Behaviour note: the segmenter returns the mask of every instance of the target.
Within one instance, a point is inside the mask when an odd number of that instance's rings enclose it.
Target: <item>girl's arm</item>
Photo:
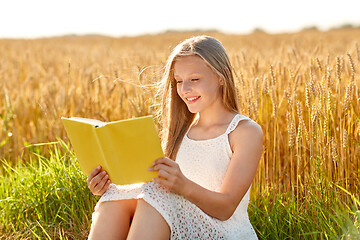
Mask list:
[[[262,152],[263,148],[263,133],[260,126],[257,123],[249,121],[244,121],[244,124],[239,124],[235,130],[229,135],[229,139],[233,154],[221,188],[220,192],[211,191],[186,178],[182,173],[177,163],[169,158],[162,158],[155,161],[153,167],[148,170],[158,171],[158,178],[155,178],[154,181],[175,193],[182,195],[209,215],[220,220],[226,220],[230,218],[241,200],[248,190],[255,175]]]

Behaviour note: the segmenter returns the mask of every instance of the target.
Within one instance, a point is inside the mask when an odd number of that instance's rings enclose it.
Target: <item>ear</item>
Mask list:
[[[219,83],[222,87],[224,84],[224,79],[221,77],[219,77]]]

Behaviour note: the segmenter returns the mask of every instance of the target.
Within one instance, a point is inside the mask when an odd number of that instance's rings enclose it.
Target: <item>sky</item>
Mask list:
[[[88,34],[101,34],[115,37],[126,36],[132,36],[144,34],[154,34],[170,30],[215,29],[227,33],[249,34],[256,28],[261,29],[269,33],[295,32],[305,28],[315,26],[320,30],[326,30],[348,24],[355,26],[360,26],[360,0],[281,0],[216,0],[180,0],[101,0],[96,1],[90,0],[0,0],[0,38],[34,38],[58,36],[73,34],[83,35]]]

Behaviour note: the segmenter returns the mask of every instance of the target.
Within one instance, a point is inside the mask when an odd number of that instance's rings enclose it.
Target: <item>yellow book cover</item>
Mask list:
[[[64,117],[61,118],[80,165],[81,170],[88,176],[93,169],[99,165],[107,172],[111,181],[116,184],[121,185],[152,181],[152,178],[157,177],[157,173],[146,170],[151,166],[153,161],[164,156],[159,139],[152,116],[148,116],[111,122],[103,122],[99,120],[75,117],[68,118]]]

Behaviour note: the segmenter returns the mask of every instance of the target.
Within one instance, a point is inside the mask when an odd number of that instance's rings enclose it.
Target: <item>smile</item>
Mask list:
[[[199,95],[198,97],[186,98],[186,100],[190,103],[192,103],[196,101],[201,97]]]

